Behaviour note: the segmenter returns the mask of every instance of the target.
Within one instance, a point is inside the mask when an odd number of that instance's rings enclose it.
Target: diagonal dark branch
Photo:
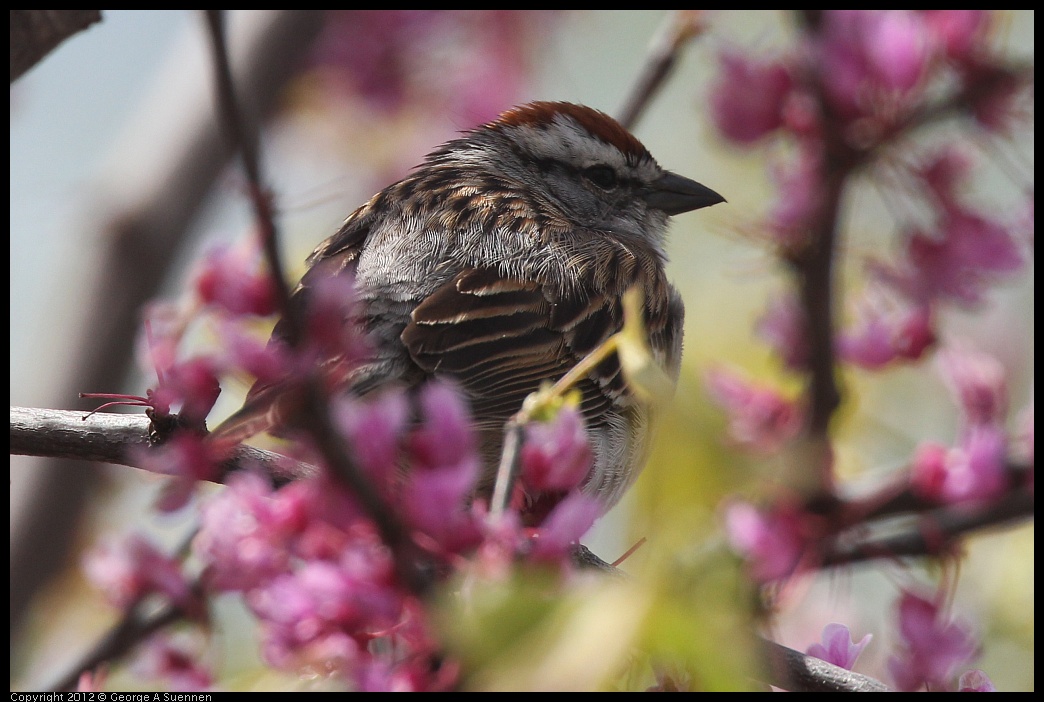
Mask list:
[[[100,10],[10,10],[9,16],[10,26],[10,79],[12,83],[35,65],[59,45],[68,38],[102,19]]]
[[[687,43],[705,30],[705,16],[702,10],[676,10],[669,13],[653,40],[639,75],[619,113],[618,122],[628,130],[632,130],[646,107],[665,82],[672,71],[682,50]]]
[[[313,372],[304,382],[306,399],[293,421],[311,436],[333,474],[355,494],[364,510],[374,521],[384,542],[394,553],[397,571],[406,587],[416,594],[425,594],[433,583],[434,570],[414,544],[405,526],[351,458],[342,439],[329,418],[329,394],[320,376]],[[234,145],[240,152],[270,273],[276,283],[287,343],[293,348],[302,345],[303,320],[298,317],[300,311],[290,304],[290,292],[284,277],[270,195],[263,182],[256,131],[245,120],[237,105],[225,46],[221,10],[206,11],[215,62],[219,102],[228,133]]]

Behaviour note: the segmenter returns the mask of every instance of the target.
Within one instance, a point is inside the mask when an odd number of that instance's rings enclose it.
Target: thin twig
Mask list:
[[[574,385],[582,380],[609,356],[616,352],[619,342],[618,336],[614,334],[584,357],[553,385],[530,394],[525,400],[522,408],[505,423],[505,436],[491,500],[490,513],[493,518],[499,517],[507,508],[514,490],[514,485],[518,475],[520,456],[525,426],[531,421],[534,415],[565,395]]]
[[[423,595],[431,588],[433,570],[427,560],[413,544],[408,531],[375,488],[349,456],[342,438],[329,419],[329,395],[319,374],[313,372],[304,382],[306,401],[293,421],[310,435],[322,453],[325,463],[334,475],[353,492],[380,532],[382,539],[394,554],[397,570],[404,584],[416,594]],[[237,107],[224,43],[221,11],[206,11],[214,53],[219,99],[230,136],[240,151],[266,259],[276,286],[286,341],[291,348],[299,346],[303,341],[302,331],[304,326],[298,310],[290,302],[290,291],[284,278],[270,196],[262,178],[256,130],[247,125]]]
[[[1008,493],[981,506],[949,505],[921,513],[911,515],[915,520],[913,525],[897,533],[884,537],[870,537],[851,543],[831,546],[821,554],[819,562],[820,567],[834,567],[884,558],[919,557],[941,554],[953,549],[960,538],[989,529],[1033,518],[1035,506],[1034,494],[1023,487],[1013,487]]]
[[[495,519],[499,518],[508,508],[513,491],[519,468],[521,447],[523,442],[524,425],[518,421],[517,417],[512,417],[505,425],[503,446],[491,500],[490,514]]]
[[[618,120],[623,127],[632,130],[645,108],[664,83],[675,65],[682,49],[686,43],[702,33],[706,28],[704,11],[696,10],[678,10],[670,12],[654,37],[639,76],[629,93],[628,97],[620,111]]]
[[[251,201],[255,210],[255,219],[259,227],[262,246],[271,269],[271,275],[276,291],[280,312],[286,323],[286,340],[292,347],[298,342],[300,325],[290,306],[290,290],[282,273],[284,269],[278,245],[278,237],[273,215],[271,195],[263,185],[256,125],[248,125],[236,99],[233,79],[225,39],[223,10],[207,10],[206,16],[210,33],[220,111],[231,142],[240,150],[242,164],[247,178]]]

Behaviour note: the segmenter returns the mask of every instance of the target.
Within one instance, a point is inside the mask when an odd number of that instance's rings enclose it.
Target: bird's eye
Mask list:
[[[615,172],[611,167],[602,165],[587,167],[583,172],[584,177],[599,188],[607,190],[614,188],[617,184],[617,176]]]

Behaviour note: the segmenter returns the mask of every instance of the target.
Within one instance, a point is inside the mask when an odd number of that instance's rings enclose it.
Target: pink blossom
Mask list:
[[[338,269],[329,261],[322,261],[313,266],[308,272],[303,281],[309,288],[305,311],[305,337],[307,341],[307,348],[299,352],[296,361],[301,372],[312,372],[316,359],[338,358],[341,365],[336,369],[327,367],[327,375],[335,385],[341,386],[343,379],[339,376],[347,374],[359,359],[366,355],[368,347],[365,337],[359,331],[357,321],[356,293],[353,276]]]
[[[487,121],[515,101],[526,80],[534,41],[552,28],[553,11],[461,10],[343,10],[330,13],[326,28],[316,43],[314,59],[319,77],[324,80],[322,95],[356,103],[361,99],[369,107],[388,112],[412,109],[431,113],[450,109],[455,116],[464,118],[466,126]]]
[[[293,572],[280,575],[247,593],[247,602],[262,624],[265,639],[263,652],[267,661],[280,668],[296,668],[307,666],[317,670],[345,674],[352,671],[360,653],[360,645],[371,638],[370,632],[386,629],[400,620],[403,604],[401,597],[390,585],[391,564],[387,552],[376,545],[357,544],[338,561],[315,560],[304,563]]]
[[[180,431],[162,444],[145,448],[136,448],[133,452],[135,464],[145,470],[164,475],[170,475],[173,479],[163,486],[154,507],[163,512],[174,512],[185,506],[194,494],[199,481],[210,481],[219,474],[221,462],[226,457],[221,449],[209,443],[203,435],[188,431]]]
[[[861,300],[858,309],[859,315],[856,325],[841,332],[838,337],[837,350],[842,359],[862,368],[874,371],[899,360],[918,360],[936,341],[931,307],[926,304],[910,304],[896,297],[869,291]]]
[[[349,440],[353,457],[376,485],[391,486],[396,473],[401,467],[401,446],[409,417],[409,403],[403,391],[393,388],[363,399],[348,398],[337,401],[334,411],[336,419]]]
[[[141,535],[132,535],[120,540],[103,544],[92,549],[84,558],[83,567],[87,578],[102,591],[115,607],[126,610],[135,605],[145,596],[155,593],[161,594],[193,616],[199,616],[200,605],[181,569],[181,564],[176,560],[165,555]]]
[[[402,503],[411,525],[430,537],[446,552],[456,553],[472,548],[479,542],[481,537],[475,513],[470,509],[469,500],[474,491],[480,468],[477,456],[454,464],[426,470],[414,470],[409,476],[403,492]]]
[[[587,476],[591,466],[592,453],[579,409],[566,407],[561,409],[551,422],[533,422],[526,427],[526,437],[520,455],[522,480],[533,491],[567,491],[580,485]]]
[[[944,208],[954,208],[958,206],[961,189],[967,184],[971,171],[975,164],[972,158],[966,150],[954,145],[948,145],[931,154],[916,171],[917,177],[921,179],[931,193]]]
[[[533,559],[542,560],[562,561],[568,557],[571,548],[591,527],[604,510],[604,505],[596,498],[574,491],[556,505],[544,520],[536,534],[530,555]]]
[[[958,692],[997,692],[996,688],[986,673],[981,670],[976,669],[964,673],[959,677],[958,688]]]
[[[930,233],[916,228],[907,237],[906,259],[896,270],[883,266],[876,269],[879,278],[894,285],[912,299],[927,301],[939,298],[948,298],[969,307],[981,302],[986,285],[990,281],[1019,270],[1023,263],[1023,256],[1009,229],[998,221],[991,220],[955,205],[946,207],[937,232]]]
[[[1007,414],[1008,405],[1007,374],[1003,366],[991,355],[962,346],[956,347],[951,346],[940,350],[937,359],[940,373],[965,417],[967,422],[973,424],[991,424],[1003,422]]]
[[[427,384],[419,395],[423,424],[411,434],[409,441],[410,455],[415,466],[430,468],[455,465],[460,462],[473,458],[475,442],[471,426],[469,411],[460,392],[448,382],[436,382]]]
[[[945,689],[957,667],[968,662],[977,653],[977,646],[969,630],[964,624],[945,620],[944,615],[936,601],[905,591],[898,602],[897,613],[901,640],[899,653],[890,659],[889,667],[898,688],[905,691],[915,691],[926,685],[933,689]]]
[[[193,551],[207,565],[206,580],[208,586],[219,591],[232,590],[247,590],[258,586],[289,568],[288,534],[280,526],[287,522],[278,519],[272,489],[264,478],[252,472],[241,471],[229,477],[226,488],[204,504],[201,509],[201,527],[193,543]]]
[[[313,479],[291,483],[275,493],[273,514],[275,534],[286,533],[290,535],[289,546],[294,557],[306,560],[335,559],[356,543],[369,543],[377,540],[375,526],[368,520],[351,491],[327,473],[321,473]]]
[[[773,296],[766,311],[758,321],[755,330],[757,335],[769,344],[782,359],[785,367],[791,370],[800,370],[806,367],[808,356],[808,344],[806,322],[803,310],[794,294],[788,293]]]
[[[825,12],[817,51],[815,55],[824,85],[841,117],[850,119],[874,111],[877,97],[903,96],[920,83],[926,70],[929,56],[928,34],[920,16],[909,10],[834,10]]]
[[[926,10],[921,12],[924,22],[934,41],[942,47],[946,55],[952,59],[962,61],[984,49],[984,40],[989,23],[989,10]]]
[[[263,266],[260,252],[253,248],[220,246],[212,250],[199,261],[194,276],[194,286],[200,299],[204,304],[217,306],[234,315],[268,315],[275,312],[276,303],[275,286],[267,269]]]
[[[254,334],[244,333],[240,325],[236,323],[218,323],[218,332],[221,337],[221,357],[219,365],[224,373],[237,373],[246,372],[262,383],[275,383],[283,379],[291,372],[292,366],[290,348],[281,340],[275,337],[264,342]]]
[[[986,131],[1008,135],[1013,125],[1017,124],[1024,119],[1019,100],[1027,84],[1032,86],[1032,81],[1027,81],[1018,75],[1014,69],[994,58],[978,57],[962,65],[962,79],[965,85],[965,93],[968,102],[967,106],[979,126]]]
[[[917,85],[925,71],[928,54],[928,36],[920,14],[904,10],[886,10],[872,15],[872,20],[867,22],[865,41],[866,58],[870,62],[873,72],[886,88],[904,92]]]
[[[717,81],[711,88],[709,98],[712,118],[725,137],[739,144],[751,144],[783,125],[783,105],[793,85],[788,70],[780,61],[755,62],[738,51],[725,50],[719,56],[720,68]]]
[[[198,356],[172,365],[162,370],[159,383],[152,395],[154,406],[163,414],[167,408],[176,407],[181,418],[190,423],[202,423],[216,402],[221,390],[217,374],[216,364],[212,358],[205,356]]]
[[[872,639],[872,635],[868,634],[863,637],[858,644],[854,643],[847,626],[836,623],[826,624],[822,632],[821,641],[810,645],[807,650],[807,654],[846,669],[851,670],[861,652]]]
[[[746,560],[752,576],[758,581],[765,582],[789,576],[797,566],[806,546],[806,540],[804,521],[798,511],[788,507],[779,507],[771,512],[763,512],[747,502],[735,501],[726,506],[724,515],[726,532],[734,550]]]
[[[801,148],[790,164],[774,164],[771,174],[776,184],[777,198],[767,218],[767,224],[776,243],[786,252],[800,248],[807,240],[810,229],[821,206],[822,190],[822,178],[820,156],[809,148]]]
[[[1002,429],[981,425],[968,428],[957,447],[949,448],[934,442],[924,442],[917,449],[911,467],[911,479],[914,490],[924,497],[946,503],[987,500],[1002,492],[1007,485],[1006,464],[1007,442]]]
[[[786,399],[775,389],[755,383],[728,369],[718,368],[706,373],[706,381],[709,392],[716,402],[726,410],[729,418],[729,434],[731,439],[741,446],[761,453],[773,453],[796,436],[801,428],[803,420],[802,412],[795,401]]]
[[[141,648],[134,665],[135,672],[142,677],[163,681],[173,692],[186,692],[211,690],[213,682],[213,674],[203,660],[203,652],[199,641],[185,636],[174,636],[164,633],[159,633],[149,638]]]

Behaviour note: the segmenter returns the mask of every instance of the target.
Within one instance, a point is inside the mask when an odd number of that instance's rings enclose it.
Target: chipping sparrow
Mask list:
[[[535,102],[507,111],[497,119],[439,147],[412,174],[382,190],[350,215],[338,232],[318,246],[309,259],[310,267],[293,297],[303,303],[321,276],[353,273],[364,326],[373,341],[373,354],[348,374],[350,390],[362,395],[390,382],[414,386],[433,377],[453,378],[469,400],[487,471],[481,488],[489,491],[500,453],[505,422],[544,380],[555,381],[622,326],[621,294],[635,284],[643,291],[645,322],[654,356],[676,378],[681,353],[683,304],[664,272],[664,241],[667,217],[725,201],[702,184],[663,170],[639,141],[608,115],[584,106],[558,102]],[[644,460],[648,413],[628,389],[615,356],[604,361],[578,387],[595,461],[583,488],[611,507],[634,480]],[[268,430],[281,421],[270,400],[272,387],[254,387],[243,409],[215,431],[226,436]]]

